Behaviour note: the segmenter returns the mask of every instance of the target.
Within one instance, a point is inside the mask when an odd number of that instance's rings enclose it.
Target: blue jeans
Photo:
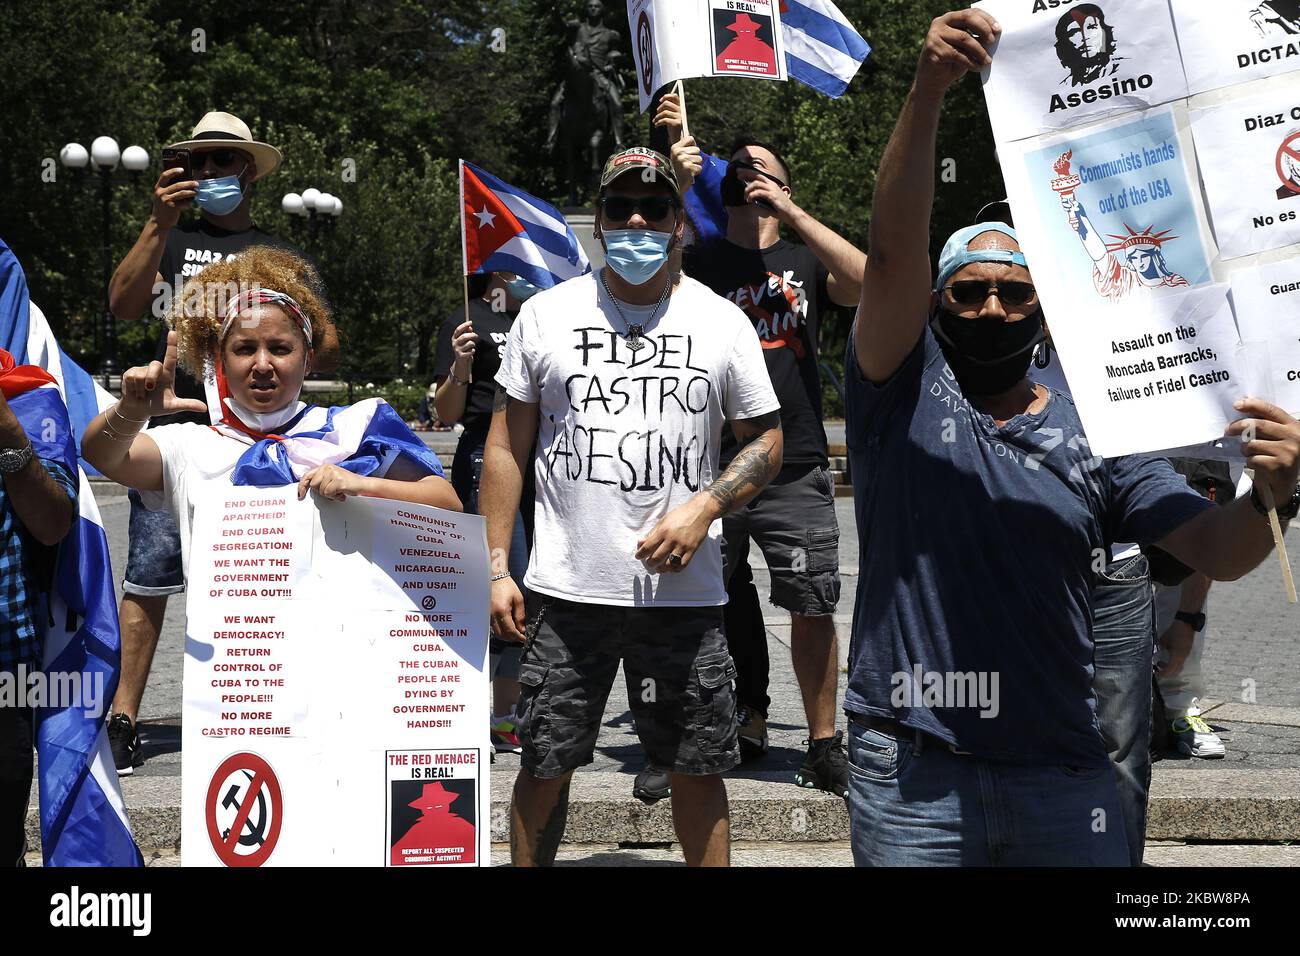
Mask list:
[[[904,730],[901,738],[850,721],[848,735],[851,839],[855,866],[1126,866],[1129,858],[1112,768],[1020,765],[957,754],[937,739]]]
[[[1094,688],[1097,698],[1097,717],[1104,743],[1114,766],[1131,865],[1140,867],[1144,849],[1148,798],[1151,776],[1149,749],[1151,740],[1152,681],[1155,650],[1153,599],[1146,557],[1139,555],[1110,564],[1094,584]]]

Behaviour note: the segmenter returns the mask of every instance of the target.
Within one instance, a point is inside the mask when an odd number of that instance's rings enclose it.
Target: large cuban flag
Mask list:
[[[553,206],[495,177],[470,163],[460,161],[460,180],[464,273],[511,272],[543,290],[590,271],[590,262],[563,215]]]
[[[45,624],[43,669],[47,675],[68,675],[64,685],[80,688],[79,700],[61,699],[37,712],[37,741],[42,849],[48,866],[139,866],[143,861],[131,834],[107,738],[103,709],[113,699],[119,678],[120,640],[115,596],[106,536],[92,490],[78,462],[77,442],[88,419],[96,414],[100,390],[60,349],[38,309],[29,302],[25,277],[11,250],[0,240],[0,342],[14,350],[13,358],[0,357],[10,369],[3,377],[6,398],[32,442],[37,456],[62,463],[79,481],[79,514],[59,548],[48,612],[39,616]],[[76,403],[86,422],[71,421],[62,392],[66,387],[69,404]],[[42,373],[37,360],[49,363]]]
[[[859,34],[835,5],[827,0],[781,0],[780,12],[788,76],[835,99],[842,95],[871,50],[866,40]]]

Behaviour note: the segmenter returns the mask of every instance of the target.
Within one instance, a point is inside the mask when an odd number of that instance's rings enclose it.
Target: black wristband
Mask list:
[[[1294,519],[1300,512],[1300,484],[1293,489],[1291,496],[1286,502],[1278,503],[1276,509],[1279,520],[1288,521]],[[1268,510],[1258,492],[1258,484],[1252,484],[1250,498],[1252,505],[1261,516],[1268,516]]]

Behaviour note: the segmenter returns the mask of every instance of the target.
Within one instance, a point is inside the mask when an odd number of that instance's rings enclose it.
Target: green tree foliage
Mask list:
[[[232,111],[285,153],[284,165],[255,187],[253,214],[259,225],[300,245],[316,259],[331,293],[344,342],[344,372],[358,381],[429,377],[437,326],[462,299],[457,160],[465,158],[520,186],[558,203],[557,158],[543,152],[550,100],[561,76],[566,21],[581,14],[579,0],[206,0],[180,6],[158,0],[28,0],[9,6],[0,48],[0,105],[6,147],[0,150],[0,234],[22,260],[33,292],[69,351],[95,369],[100,359],[94,329],[104,301],[101,211],[98,189],[57,166],[59,148],[103,134],[147,148],[155,162],[139,183],[114,189],[110,207],[109,255],[115,266],[146,220],[160,147],[185,137],[204,111]],[[724,153],[736,133],[747,131],[778,144],[791,162],[796,201],[854,242],[865,245],[878,162],[911,80],[928,21],[951,6],[944,0],[839,0],[839,7],[872,43],[873,53],[844,97],[834,101],[796,83],[695,79],[686,84],[692,131],[708,150]],[[936,243],[1002,190],[977,79],[966,78],[949,99],[938,150],[951,175],[939,179],[934,224]],[[343,216],[313,226],[280,212],[280,196],[313,186],[343,199]],[[623,33],[628,64],[624,100],[628,142],[648,141],[648,117],[638,114],[623,2],[612,1],[605,22]],[[122,361],[133,364],[149,356],[153,339],[147,322],[119,323]],[[827,323],[823,347],[836,365],[848,327],[842,317]],[[45,160],[54,160],[56,181],[44,181]]]

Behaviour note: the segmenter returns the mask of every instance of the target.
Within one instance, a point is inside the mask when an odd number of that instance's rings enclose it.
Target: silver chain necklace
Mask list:
[[[628,349],[634,353],[643,348],[645,344],[642,340],[646,326],[654,322],[669,295],[673,285],[675,276],[669,275],[664,290],[655,306],[654,310],[645,325],[629,323],[621,308],[617,299],[610,289],[605,274],[605,268],[601,268],[600,276],[602,285],[607,295],[613,304],[624,325]]]

